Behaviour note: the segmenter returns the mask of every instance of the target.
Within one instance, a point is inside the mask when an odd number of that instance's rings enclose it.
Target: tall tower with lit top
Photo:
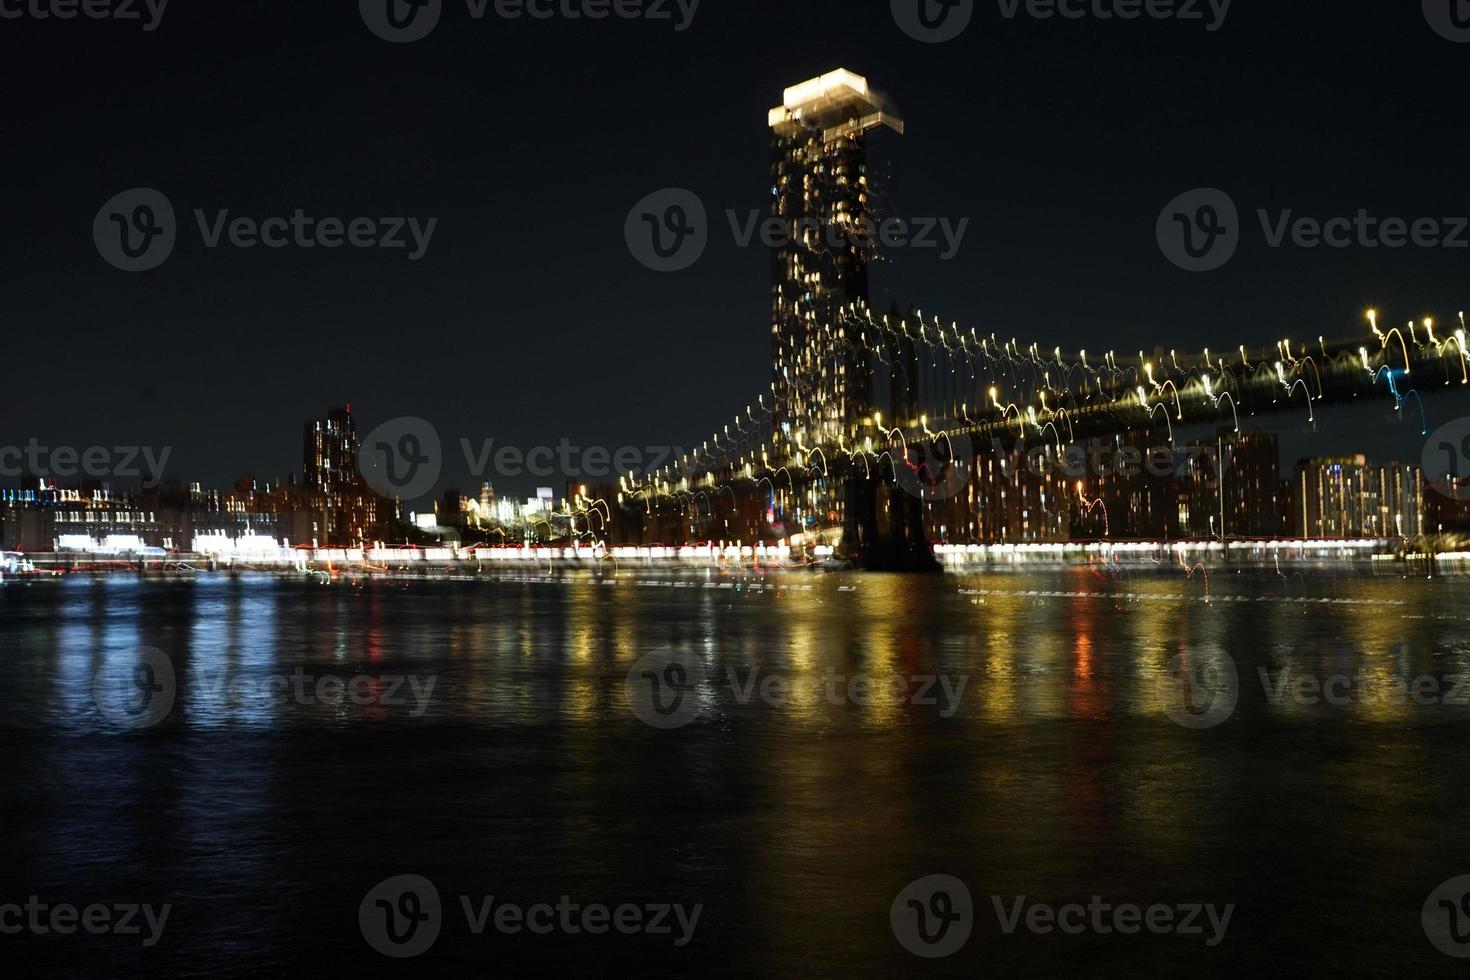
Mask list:
[[[872,411],[871,370],[857,359],[842,332],[840,309],[868,299],[868,265],[871,251],[866,136],[882,126],[903,133],[904,124],[884,98],[872,89],[864,77],[840,69],[785,89],[782,105],[769,111],[768,121],[772,131],[771,174],[772,216],[782,224],[785,239],[772,252],[773,408],[777,443],[834,444],[855,434],[858,421]]]

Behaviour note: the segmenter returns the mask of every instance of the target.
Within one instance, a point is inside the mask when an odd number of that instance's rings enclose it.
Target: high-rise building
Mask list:
[[[1373,537],[1414,537],[1424,531],[1423,482],[1421,468],[1392,461],[1385,465],[1375,467],[1370,482],[1370,508],[1368,516],[1369,530]]]
[[[324,515],[320,545],[357,545],[373,540],[392,516],[392,507],[367,486],[357,468],[358,437],[350,405],[330,410],[324,418],[309,420],[304,425],[303,454],[304,490],[312,510],[320,510]]]
[[[1148,428],[1137,428],[1102,439],[1090,441],[1086,449],[1087,458],[1097,460],[1096,468],[1089,466],[1078,491],[1077,504],[1080,510],[1073,522],[1073,537],[1149,538],[1158,539],[1178,537],[1187,532],[1179,525],[1189,523],[1187,508],[1181,507],[1171,455],[1159,460],[1159,450],[1165,445],[1162,433]]]
[[[1383,465],[1371,465],[1363,455],[1302,460],[1297,467],[1293,504],[1295,534],[1305,538],[1412,537],[1424,531],[1423,477],[1419,468],[1394,462]]]
[[[1297,464],[1294,523],[1296,535],[1304,538],[1323,539],[1355,538],[1364,535],[1367,522],[1367,504],[1366,483],[1369,469],[1365,456],[1321,457],[1302,460]]]
[[[1423,508],[1423,531],[1432,534],[1464,534],[1470,531],[1470,479],[1445,474],[1431,484],[1425,484],[1421,476],[1419,495]]]
[[[771,172],[771,208],[785,239],[772,253],[773,426],[778,443],[832,444],[855,436],[856,423],[873,409],[869,365],[858,362],[838,317],[842,308],[868,301],[868,267],[872,247],[867,164],[867,133],[884,125],[902,134],[903,122],[862,76],[840,69],[784,90],[783,104],[769,111],[768,120],[772,133]]]
[[[1222,469],[1223,530],[1226,535],[1250,537],[1271,537],[1280,533],[1282,504],[1280,492],[1281,474],[1279,438],[1274,432],[1240,432],[1221,430],[1217,437],[1217,447]]]
[[[1221,428],[1213,439],[1190,445],[1187,463],[1182,469],[1182,491],[1188,494],[1189,520],[1181,523],[1180,534],[1190,537],[1271,537],[1280,534],[1282,509],[1279,438],[1272,432],[1238,432],[1230,428]]]
[[[355,487],[360,480],[356,465],[357,435],[349,406],[330,409],[325,418],[308,420],[304,425],[303,454],[304,487],[309,490],[330,494],[348,486]]]

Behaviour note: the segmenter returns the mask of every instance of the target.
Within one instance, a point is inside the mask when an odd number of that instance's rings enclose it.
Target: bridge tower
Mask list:
[[[874,409],[870,366],[859,362],[843,334],[839,310],[868,300],[868,264],[871,254],[866,134],[883,126],[903,133],[904,122],[862,76],[840,69],[786,89],[782,105],[770,110],[772,215],[781,225],[784,240],[772,250],[772,325],[774,438],[778,448],[796,445],[832,445],[853,439],[857,427]]]
[[[778,458],[788,458],[804,447],[850,445],[871,433],[875,405],[874,372],[861,348],[845,335],[843,309],[868,304],[868,268],[873,250],[867,163],[867,135],[883,126],[902,134],[905,126],[886,99],[857,74],[839,69],[785,89],[782,105],[770,110],[772,214],[784,234],[773,248],[771,300],[773,437]],[[868,551],[855,543],[872,538],[878,489],[849,480],[815,480],[785,519],[801,532],[840,530],[845,551]]]

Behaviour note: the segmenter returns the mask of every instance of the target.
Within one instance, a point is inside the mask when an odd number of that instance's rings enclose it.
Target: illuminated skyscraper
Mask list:
[[[349,486],[355,488],[359,480],[356,464],[357,436],[349,406],[330,410],[325,418],[309,420],[304,424],[303,455],[304,486],[309,490],[331,494]]]
[[[1295,484],[1295,530],[1300,537],[1321,539],[1359,537],[1371,533],[1367,510],[1367,487],[1369,470],[1366,457],[1361,455],[1311,458],[1298,462]]]
[[[1370,490],[1370,508],[1367,516],[1369,533],[1377,537],[1412,537],[1424,531],[1423,478],[1421,468],[1392,461],[1385,465],[1375,467],[1371,473]]]
[[[771,197],[772,216],[780,222],[786,240],[772,252],[773,406],[777,439],[814,445],[852,438],[857,421],[871,411],[871,379],[867,364],[856,363],[837,316],[842,307],[868,300],[868,263],[871,254],[866,134],[885,125],[902,134],[903,122],[862,77],[840,69],[784,90],[783,104],[769,111],[768,121],[772,130]]]
[[[314,508],[324,513],[321,544],[357,545],[370,540],[380,531],[392,508],[367,486],[357,467],[358,437],[349,406],[330,410],[325,418],[309,420],[304,425],[303,454],[304,488]]]
[[[1181,508],[1176,526],[1169,529],[1173,535],[1195,538],[1216,537],[1270,537],[1279,533],[1282,521],[1280,449],[1278,436],[1271,432],[1240,432],[1228,427],[1219,429],[1215,438],[1193,443],[1178,469]]]
[[[1379,466],[1369,464],[1363,455],[1302,460],[1297,466],[1294,507],[1294,531],[1303,538],[1361,537],[1412,537],[1424,531],[1423,477],[1420,468],[1393,462]]]

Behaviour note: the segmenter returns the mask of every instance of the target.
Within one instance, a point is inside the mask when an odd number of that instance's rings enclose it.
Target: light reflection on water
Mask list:
[[[1113,576],[1064,570],[955,576],[798,575],[757,580],[627,574],[619,579],[321,586],[267,578],[77,579],[0,588],[0,638],[9,668],[5,890],[156,895],[178,903],[176,944],[151,955],[124,951],[117,976],[156,968],[292,967],[307,948],[373,968],[351,914],[365,889],[389,874],[414,870],[453,892],[703,901],[708,908],[698,945],[679,954],[635,940],[557,945],[501,941],[490,960],[578,970],[636,961],[645,971],[906,972],[919,964],[894,944],[887,904],[909,880],[939,871],[963,878],[986,910],[990,893],[1062,902],[1099,893],[1120,899],[1237,902],[1230,941],[1208,953],[1175,938],[1005,937],[983,913],[967,951],[933,967],[943,972],[1123,968],[1138,963],[1212,970],[1307,966],[1323,930],[1354,939],[1354,960],[1376,969],[1442,966],[1419,932],[1418,903],[1441,880],[1470,870],[1459,819],[1470,797],[1461,769],[1470,705],[1394,697],[1400,685],[1470,673],[1470,582],[1215,574],[1207,603],[1202,581],[1175,574]],[[165,652],[178,671],[177,704],[157,726],[121,731],[98,712],[91,689],[95,671],[146,646]],[[629,707],[624,680],[637,659],[656,649],[683,653],[704,667],[697,720],[673,732],[646,727]],[[1239,704],[1218,726],[1195,731],[1170,722],[1171,659],[1182,651],[1227,654],[1239,669]],[[1345,706],[1270,695],[1281,678],[1353,677],[1361,695]],[[294,672],[363,679],[364,704],[341,692],[297,701],[266,683]],[[423,711],[381,701],[394,676],[434,682]],[[429,965],[486,960],[484,945],[449,935]],[[920,678],[943,678],[959,696],[914,704]],[[871,695],[843,696],[851,679],[873,680]],[[776,678],[782,697],[748,695]]]

